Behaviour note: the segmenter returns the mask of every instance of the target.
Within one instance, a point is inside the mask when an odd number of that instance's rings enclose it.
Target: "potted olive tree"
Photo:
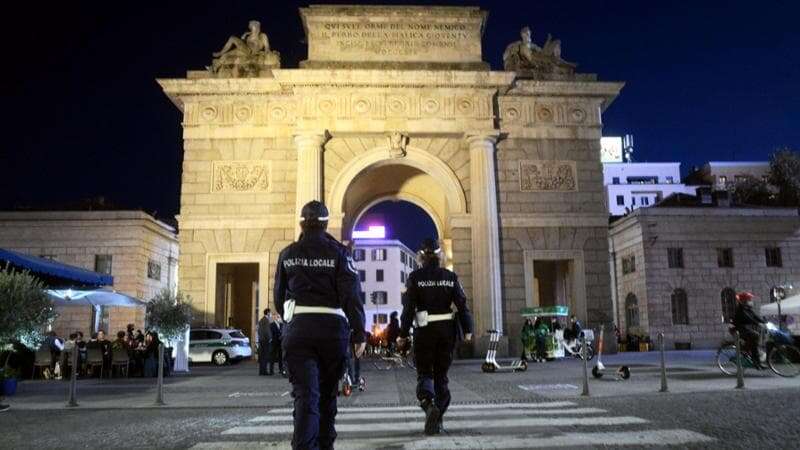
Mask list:
[[[0,353],[7,355],[3,358],[2,373],[2,393],[13,395],[16,390],[17,379],[20,372],[19,367],[10,367],[10,362],[14,353],[14,346],[23,345],[35,351],[43,341],[43,327],[55,318],[55,313],[52,301],[44,291],[42,282],[26,271],[22,272],[9,269],[0,270]],[[8,409],[7,405],[0,404],[0,410]]]
[[[147,304],[146,317],[147,326],[159,333],[159,339],[165,342],[165,345],[171,345],[179,340],[184,335],[192,320],[192,309],[190,297],[186,296],[181,292],[174,293],[168,289],[164,289],[158,294]],[[172,355],[172,346],[165,348],[165,355]]]

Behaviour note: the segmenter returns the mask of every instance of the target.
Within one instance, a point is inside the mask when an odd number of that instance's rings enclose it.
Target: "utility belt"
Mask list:
[[[284,307],[284,314],[283,319],[286,323],[290,322],[294,315],[301,314],[327,314],[339,316],[347,320],[347,316],[341,308],[335,308],[319,306],[310,306],[296,305],[296,301],[293,299],[285,300]]]
[[[426,326],[430,323],[439,321],[452,320],[454,319],[454,312],[439,314],[430,314],[426,311],[417,311],[416,314],[414,324],[415,328],[421,328]]]

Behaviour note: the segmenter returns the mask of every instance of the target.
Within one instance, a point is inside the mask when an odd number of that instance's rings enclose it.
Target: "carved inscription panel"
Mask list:
[[[537,192],[541,191],[562,192],[577,191],[577,174],[575,161],[520,161],[520,189],[524,192]]]
[[[301,9],[307,34],[309,61],[367,61],[420,62],[480,62],[483,13],[473,8],[430,8],[427,12],[418,8],[401,7],[397,8],[312,7]],[[346,14],[334,12],[346,9]]]
[[[229,193],[243,193],[268,192],[270,185],[270,165],[269,161],[213,161],[213,171],[212,192]]]

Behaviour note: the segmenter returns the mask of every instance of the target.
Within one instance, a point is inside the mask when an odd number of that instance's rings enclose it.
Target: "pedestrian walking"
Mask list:
[[[302,233],[298,241],[285,248],[278,258],[274,287],[274,301],[276,309],[286,323],[282,343],[294,400],[294,430],[292,444],[293,449],[332,449],[336,437],[335,424],[337,405],[338,382],[344,371],[345,358],[352,328],[355,334],[353,340],[356,344],[355,356],[360,357],[364,349],[364,310],[360,299],[358,274],[344,246],[327,234],[328,210],[319,200],[306,203],[301,212]]]
[[[259,320],[257,330],[258,352],[259,374],[261,377],[269,374],[267,369],[271,355],[271,351],[270,344],[272,339],[271,332],[271,313],[269,307],[262,312],[264,313],[263,317]]]
[[[270,335],[271,333],[269,360],[268,372],[269,376],[274,374],[274,366],[277,362],[279,370],[279,374],[282,375],[285,373],[284,368],[282,346],[282,332],[283,326],[279,316],[276,311],[272,317],[272,321],[270,327]]]
[[[453,353],[460,327],[466,341],[471,340],[472,326],[472,317],[466,303],[466,297],[456,274],[440,266],[438,243],[432,239],[425,239],[419,252],[422,267],[409,275],[406,287],[406,300],[401,317],[401,325],[400,336],[397,340],[398,348],[404,348],[413,322],[414,326],[414,347],[417,371],[417,397],[426,416],[424,431],[426,435],[434,435],[443,431],[443,417],[451,401],[447,374],[452,361]],[[451,307],[454,303],[458,313],[453,312]]]

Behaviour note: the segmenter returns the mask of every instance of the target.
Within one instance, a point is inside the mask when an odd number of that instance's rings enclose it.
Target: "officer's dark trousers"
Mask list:
[[[337,411],[336,401],[339,381],[344,372],[345,357],[350,333],[346,320],[338,316],[327,314],[300,314],[295,316],[287,327],[283,339],[283,350],[288,369],[289,379],[293,386],[292,395],[294,399],[294,433],[292,443],[293,449],[331,449],[336,436],[334,424]]]
[[[430,322],[427,326],[414,329],[414,347],[418,378],[417,395],[419,400],[428,399],[433,400],[443,415],[450,403],[451,398],[448,383],[447,373],[452,362],[452,358],[456,337],[456,330],[454,320]]]
[[[269,361],[270,349],[270,345],[267,343],[258,343],[258,355],[259,371],[259,375],[267,375],[267,369]]]

